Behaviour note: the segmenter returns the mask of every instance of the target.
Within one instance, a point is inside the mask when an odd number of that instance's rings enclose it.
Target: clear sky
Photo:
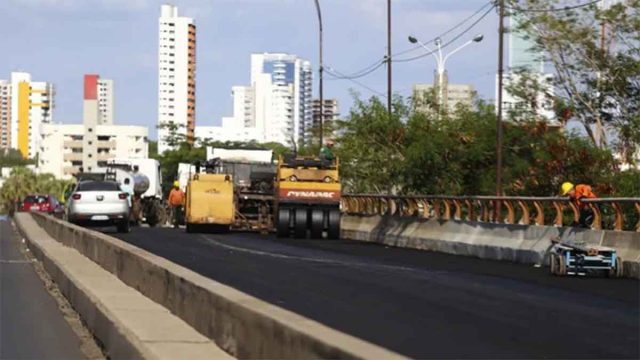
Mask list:
[[[231,85],[248,85],[250,73],[250,53],[255,52],[288,52],[310,60],[316,73],[318,64],[317,23],[314,0],[175,0],[171,2],[155,0],[0,0],[0,79],[8,79],[11,71],[29,71],[36,81],[52,81],[56,87],[55,122],[79,123],[82,115],[82,82],[84,73],[95,73],[115,81],[115,123],[149,126],[151,137],[155,139],[157,115],[157,74],[158,18],[161,3],[178,5],[180,14],[194,18],[197,26],[197,98],[196,119],[197,125],[219,125],[222,116],[230,116],[232,112]],[[386,53],[386,0],[320,0],[325,28],[325,65],[345,74],[354,73],[380,59]],[[426,41],[448,30],[481,8],[489,0],[393,0],[393,54],[415,47],[406,40],[409,33]],[[493,10],[465,35],[445,49],[446,53],[481,32],[485,37],[481,43],[473,44],[451,57],[446,65],[451,83],[472,83],[484,99],[494,99],[497,59],[497,13]],[[435,62],[431,55],[418,60],[393,64],[393,92],[409,96],[413,82],[432,82]],[[371,91],[347,80],[332,80],[325,76],[325,98],[335,97],[339,100],[341,113],[346,114],[352,102],[351,89],[366,97],[372,95]],[[381,67],[371,75],[357,80],[372,89],[386,94],[386,69]],[[470,22],[443,37],[444,43],[465,29]],[[415,51],[396,57],[400,59],[421,54]],[[314,79],[314,96],[317,96],[317,75]]]

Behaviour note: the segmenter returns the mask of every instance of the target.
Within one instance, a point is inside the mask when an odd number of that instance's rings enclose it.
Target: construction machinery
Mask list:
[[[281,157],[278,163],[276,182],[276,197],[275,202],[276,214],[276,232],[278,237],[289,237],[293,231],[294,238],[304,238],[308,235],[312,238],[322,238],[325,232],[328,239],[338,239],[340,235],[340,209],[341,189],[338,160],[328,161],[315,158],[295,157]]]
[[[279,237],[287,237],[293,235],[297,238],[323,238],[338,239],[340,235],[340,205],[341,191],[338,162],[304,157],[281,157],[276,164],[272,159],[272,150],[240,150],[208,149],[207,161],[194,163],[194,173],[189,176],[186,194],[186,217],[187,231],[192,232],[200,226],[208,225],[210,229],[230,229],[250,231],[270,232],[275,230]]]
[[[187,232],[194,232],[205,226],[211,230],[251,230],[265,232],[272,230],[273,218],[272,214],[273,202],[273,187],[275,175],[275,165],[272,160],[272,152],[261,150],[234,150],[214,149],[208,156],[209,160],[195,163],[195,173],[190,175],[186,193],[186,222]]]
[[[600,272],[609,277],[624,277],[624,272],[623,259],[617,253],[616,249],[593,244],[569,241],[561,241],[558,237],[552,240],[552,247],[549,254],[550,273],[559,276],[568,275],[585,276],[589,272]]]
[[[153,159],[113,159],[108,161],[104,167],[104,179],[115,181],[120,184],[124,184],[125,179],[129,179],[130,184],[133,189],[133,195],[131,201],[131,220],[136,223],[143,221],[150,226],[155,226],[158,224],[164,224],[167,220],[166,204],[162,195],[160,165],[158,161]]]

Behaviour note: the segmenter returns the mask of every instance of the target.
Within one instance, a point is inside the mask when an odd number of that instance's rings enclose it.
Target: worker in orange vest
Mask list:
[[[177,181],[175,181],[171,190],[168,197],[168,202],[171,207],[172,211],[172,221],[174,228],[178,228],[179,224],[181,223],[182,217],[183,208],[185,201],[185,196],[184,192],[180,188],[180,183]]]
[[[582,202],[581,199],[597,198],[597,195],[592,190],[591,186],[583,184],[575,185],[569,182],[566,182],[561,185],[561,194],[564,196],[568,196],[580,212],[579,220],[577,225],[581,227],[590,228],[594,219],[594,213],[587,203]]]

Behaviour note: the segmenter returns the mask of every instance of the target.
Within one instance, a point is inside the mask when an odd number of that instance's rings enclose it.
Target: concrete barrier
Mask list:
[[[509,261],[527,264],[546,264],[548,251],[551,245],[550,240],[557,237],[567,240],[616,248],[619,254],[623,258],[625,267],[625,276],[640,279],[640,233],[603,230],[596,231],[587,229],[561,227],[497,224],[453,220],[443,221],[428,219],[392,216],[354,216],[344,215],[342,219],[342,235],[347,239],[374,242],[392,246],[442,252],[456,255],[471,256],[486,259]]]
[[[82,228],[42,214],[31,214],[39,225],[54,238],[68,246],[76,249],[127,284],[168,309],[226,351],[239,358],[272,358],[395,359],[404,358],[397,354],[265,302],[193,272],[174,263],[107,235]]]
[[[29,214],[20,213],[15,215],[15,221],[35,257],[42,262],[45,269],[57,285],[61,292],[81,317],[83,322],[98,341],[109,358],[116,359],[173,359],[177,358],[200,359],[233,359],[210,340],[164,308],[125,284],[77,251],[58,242],[37,225]]]

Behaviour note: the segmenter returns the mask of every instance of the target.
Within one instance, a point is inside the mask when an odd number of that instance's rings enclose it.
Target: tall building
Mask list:
[[[282,53],[251,54],[251,86],[236,86],[232,87],[233,103],[233,116],[223,118],[222,126],[210,126],[198,127],[196,138],[206,138],[222,141],[240,141],[277,142],[287,145],[292,145],[292,141],[298,144],[303,140],[313,125],[312,102],[312,72],[310,62],[293,55]]]
[[[5,80],[0,80],[0,151],[8,150],[11,146],[11,133],[10,129],[11,121],[11,86],[9,81]]]
[[[522,19],[516,15],[509,17],[509,27],[515,30],[508,32],[508,68],[503,79],[502,106],[502,115],[505,120],[518,120],[522,115],[529,119],[531,114],[540,120],[549,122],[552,126],[558,125],[553,107],[552,97],[554,93],[552,80],[553,76],[544,72],[544,57],[542,52],[535,50],[535,42],[531,39],[516,31]],[[536,84],[526,84],[531,89],[537,88],[541,89],[530,99],[524,100],[509,92],[509,86],[523,83],[523,81],[534,82]],[[530,76],[530,80],[524,79],[520,73],[524,69]],[[496,77],[496,108],[497,110],[498,86],[498,77]]]
[[[319,135],[318,130],[319,132],[321,118],[320,101],[319,99],[313,99],[312,104],[312,126],[306,129],[305,136],[305,142],[313,141],[313,137]],[[337,99],[323,99],[323,107],[324,119],[323,123],[325,127],[331,124],[332,121],[338,120],[339,114],[338,102]]]
[[[98,106],[100,111],[100,115],[98,123],[101,125],[109,125],[113,124],[114,108],[114,89],[113,80],[105,79],[98,79]]]
[[[454,112],[458,105],[462,105],[470,107],[473,106],[473,100],[476,92],[474,86],[471,84],[449,84],[446,71],[445,70],[442,88],[436,84],[438,76],[434,76],[434,84],[413,84],[413,92],[414,104],[416,111],[425,112],[429,111],[434,108],[425,102],[424,98],[430,94],[430,93],[435,92],[436,99],[442,98],[442,106],[450,112]],[[438,93],[440,89],[442,89],[442,93]]]
[[[159,21],[159,79],[158,116],[158,149],[160,154],[169,149],[166,139],[170,134],[169,129],[162,127],[172,124],[177,126],[177,133],[185,136],[188,141],[193,142],[195,123],[196,89],[195,85],[196,65],[196,27],[192,18],[178,16],[178,7],[170,5],[162,5]]]
[[[104,82],[97,74],[89,74],[84,76],[83,90],[83,119],[82,124],[42,124],[40,132],[38,170],[43,173],[51,173],[58,178],[69,178],[80,171],[94,172],[105,165],[107,160],[115,158],[148,158],[148,128],[140,126],[124,126],[109,124],[104,123],[102,111],[104,95],[99,94],[104,88]]]
[[[283,53],[251,54],[251,82],[254,89],[254,126],[264,132],[264,141],[271,142],[277,142],[291,145],[292,140],[298,143],[305,138],[305,129],[311,128],[313,124],[312,109],[312,71],[310,62],[302,59],[297,56]]]
[[[36,156],[40,137],[39,133],[41,125],[51,122],[54,104],[54,89],[52,84],[45,82],[33,82],[30,74],[22,72],[12,72],[10,82],[3,80],[0,89],[0,120],[1,127],[0,136],[4,148],[8,147],[19,150],[25,158],[32,158]],[[9,115],[11,120],[5,121]],[[4,110],[5,116],[1,115]]]

